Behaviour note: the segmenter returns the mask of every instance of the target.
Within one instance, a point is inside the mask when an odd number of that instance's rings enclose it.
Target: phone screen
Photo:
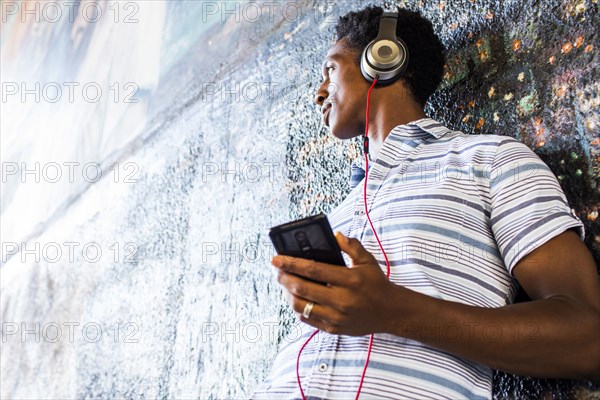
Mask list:
[[[309,259],[325,263],[345,266],[344,260],[327,218],[324,214],[319,214],[314,216],[291,222],[271,228],[269,235],[278,253],[278,254]]]

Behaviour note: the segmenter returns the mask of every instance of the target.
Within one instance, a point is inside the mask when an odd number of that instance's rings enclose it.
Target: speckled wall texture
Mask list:
[[[266,235],[269,226],[330,209],[348,193],[348,167],[360,154],[357,142],[343,143],[326,134],[313,101],[321,67],[338,16],[373,3],[417,9],[432,20],[449,52],[444,84],[426,111],[456,129],[475,134],[495,133],[519,138],[543,158],[558,177],[573,208],[586,225],[586,243],[600,262],[600,231],[598,224],[600,161],[600,42],[596,32],[600,22],[597,0],[498,1],[484,0],[370,2],[358,1],[321,2],[302,0],[265,2],[205,1],[89,1],[73,9],[73,19],[63,4],[60,17],[42,1],[2,1],[2,218],[1,317],[2,323],[1,398],[246,398],[268,371],[282,337],[293,319],[269,265],[273,251]],[[600,398],[600,388],[584,382],[535,380],[496,373],[495,398]],[[100,94],[78,90],[92,83],[104,90]],[[39,164],[39,179],[24,172]],[[76,82],[73,99],[68,99],[68,82]],[[56,87],[63,88],[63,98],[56,101]],[[63,177],[55,182],[57,165]]]

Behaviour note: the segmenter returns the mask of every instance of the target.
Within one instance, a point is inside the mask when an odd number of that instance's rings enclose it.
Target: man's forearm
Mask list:
[[[437,299],[398,287],[396,300],[391,302],[388,333],[417,340],[440,349],[502,371],[527,376],[567,378],[600,381],[600,317],[597,311],[565,297],[555,297],[497,308],[482,308]]]

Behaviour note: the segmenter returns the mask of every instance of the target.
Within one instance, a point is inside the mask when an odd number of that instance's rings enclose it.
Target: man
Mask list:
[[[400,9],[396,33],[408,45],[409,65],[397,82],[372,90],[368,127],[371,159],[366,194],[369,214],[390,264],[390,279],[385,278],[386,261],[364,213],[363,182],[355,186],[347,198],[328,217],[351,267],[347,268],[277,255],[273,260],[280,281],[301,321],[290,339],[285,340],[269,377],[253,396],[257,398],[354,398],[359,390],[363,398],[491,398],[492,368],[515,374],[539,377],[600,380],[600,289],[596,268],[590,253],[581,241],[582,224],[572,213],[556,179],[542,161],[525,146],[511,138],[492,135],[471,136],[451,130],[424,115],[423,106],[441,81],[444,60],[443,49],[430,24],[415,12]],[[365,134],[368,82],[362,75],[359,62],[364,47],[377,36],[382,10],[375,6],[339,18],[336,43],[329,50],[323,68],[324,80],[317,93],[316,102],[324,110],[324,122],[335,137],[347,139]],[[512,304],[519,284],[530,297],[531,302]],[[353,165],[353,183],[360,181],[361,169]],[[315,328],[322,331],[307,343]],[[363,380],[361,376],[368,357],[368,366]],[[369,352],[369,334],[375,335]]]

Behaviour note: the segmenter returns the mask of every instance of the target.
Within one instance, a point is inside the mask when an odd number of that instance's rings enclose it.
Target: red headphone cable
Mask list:
[[[386,264],[386,276],[389,280],[391,270],[389,261],[386,253],[375,230],[369,214],[366,200],[367,196],[367,186],[369,166],[368,147],[368,127],[370,103],[370,98],[371,92],[377,81],[376,77],[369,91],[367,98],[366,124],[365,133],[365,160],[366,164],[365,173],[365,178],[363,190],[364,205],[365,209],[365,213],[368,219],[370,226],[372,230],[384,257]]]
[[[367,187],[369,163],[368,159],[369,145],[368,131],[369,121],[370,99],[371,93],[377,82],[378,78],[376,76],[368,92],[366,110],[366,123],[364,139],[364,152],[366,165],[365,168],[365,177],[363,191],[363,196],[365,211],[368,221],[385,259],[387,270],[386,275],[389,280],[390,274],[390,264],[386,253],[375,230],[369,214],[366,198],[367,198]],[[302,388],[299,370],[300,357],[302,352],[307,345],[318,332],[320,330],[316,329],[302,346],[298,353],[296,367],[297,382],[303,400],[306,400],[304,392]],[[355,399],[358,400],[361,392],[372,349],[374,334],[370,334],[369,345],[366,360]]]

